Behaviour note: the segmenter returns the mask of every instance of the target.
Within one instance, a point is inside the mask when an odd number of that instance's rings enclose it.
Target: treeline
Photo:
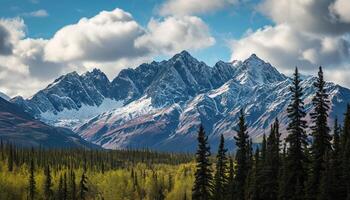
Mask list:
[[[0,141],[0,199],[27,199],[31,200],[38,199],[76,200],[81,199],[157,199],[161,200],[168,196],[168,199],[176,199],[178,193],[190,198],[193,177],[192,173],[193,166],[190,164],[183,164],[193,161],[194,157],[190,154],[163,153],[146,150],[100,150],[66,149],[21,148],[6,142]]]
[[[322,69],[320,66],[317,79],[314,84],[316,92],[312,100],[313,110],[310,117],[312,124],[308,125],[305,119],[306,115],[302,98],[303,90],[297,67],[294,74],[293,85],[290,89],[292,98],[287,110],[289,121],[287,129],[288,135],[282,143],[278,118],[271,126],[271,130],[268,137],[263,136],[262,144],[254,150],[248,134],[248,128],[245,121],[245,112],[241,109],[235,139],[237,148],[234,161],[227,153],[224,142],[224,137],[222,136],[216,156],[215,168],[210,161],[210,148],[203,127],[200,128],[198,135],[198,148],[196,156],[196,168],[192,196],[193,200],[320,200],[341,200],[350,199],[350,104],[347,108],[343,126],[339,125],[336,119],[334,123],[333,134],[328,126],[329,96],[326,90]],[[306,130],[309,126],[312,131],[308,134]]]

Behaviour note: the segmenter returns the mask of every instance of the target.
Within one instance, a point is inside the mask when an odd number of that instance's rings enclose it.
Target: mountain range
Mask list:
[[[283,137],[288,133],[284,130],[288,121],[286,113],[286,109],[291,97],[289,90],[292,82],[290,78],[281,73],[277,69],[254,54],[243,61],[224,62],[220,61],[211,67],[193,57],[188,52],[184,51],[167,60],[143,64],[134,69],[123,69],[111,82],[102,71],[95,69],[80,75],[74,72],[61,76],[52,83],[29,98],[16,97],[10,100],[25,112],[50,125],[68,128],[75,132],[84,139],[105,148],[115,149],[128,148],[146,148],[167,151],[193,152],[196,148],[196,137],[199,124],[203,124],[208,135],[210,144],[216,149],[219,137],[222,133],[227,140],[232,141],[234,137],[237,118],[240,108],[244,109],[249,127],[249,133],[255,142],[259,141],[264,133],[268,134],[270,125],[276,117],[280,120]],[[350,98],[350,90],[334,83],[328,82],[326,87],[331,99],[330,112],[330,126],[336,116],[342,121],[344,111]],[[306,111],[310,113],[312,109],[311,100],[315,92],[313,85],[316,77],[308,76],[303,76],[304,99]],[[228,148],[233,150],[235,142],[230,142]]]
[[[79,136],[67,128],[53,127],[35,119],[31,116],[15,105],[0,97],[0,138],[3,142],[7,142],[14,143],[23,147],[33,147],[54,148],[91,148],[95,149],[100,147],[84,140]]]

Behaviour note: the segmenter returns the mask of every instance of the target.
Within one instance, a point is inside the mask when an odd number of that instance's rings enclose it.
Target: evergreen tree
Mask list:
[[[29,181],[28,196],[30,200],[34,200],[35,199],[36,189],[36,184],[34,174],[34,163],[33,158],[30,163],[29,179],[28,183]]]
[[[226,199],[229,200],[234,200],[235,195],[235,191],[234,174],[234,167],[233,160],[230,156],[229,162],[228,177],[228,182],[226,191],[227,191],[226,195]]]
[[[263,164],[261,175],[261,184],[260,186],[261,190],[260,195],[262,199],[277,200],[278,196],[278,188],[279,182],[278,178],[280,170],[280,143],[279,122],[277,118],[271,127],[271,131],[269,136],[267,140],[266,154],[266,158]]]
[[[224,142],[224,137],[225,136],[221,135],[219,147],[218,152],[216,158],[217,159],[216,166],[216,172],[214,176],[214,189],[213,198],[216,200],[225,200],[228,181],[227,172],[227,159],[226,155],[227,149],[225,149]]]
[[[196,163],[195,179],[192,191],[192,199],[195,200],[206,200],[211,199],[212,193],[212,184],[211,165],[209,160],[210,154],[210,148],[208,144],[208,139],[205,133],[203,126],[200,126],[200,127],[197,140],[198,140],[198,147],[196,155]]]
[[[62,175],[60,175],[58,188],[57,191],[57,199],[60,200],[64,200],[64,196],[63,185],[63,179]]]
[[[342,182],[342,160],[341,151],[340,138],[341,128],[338,123],[338,119],[336,117],[335,119],[333,131],[333,150],[330,156],[330,163],[329,172],[331,176],[330,176],[332,183],[330,186],[330,191],[331,199],[344,199],[346,196],[346,188]]]
[[[262,159],[260,155],[260,151],[259,148],[257,148],[254,157],[254,163],[251,169],[249,170],[246,182],[246,190],[245,199],[250,200],[259,200],[260,198],[260,193],[259,189],[260,185],[259,180],[260,182],[260,173],[261,163]]]
[[[286,199],[296,200],[299,199],[304,199],[304,195],[303,188],[305,183],[306,177],[306,173],[305,166],[307,161],[307,157],[305,155],[305,150],[307,146],[307,136],[305,132],[306,125],[306,121],[304,119],[305,115],[304,106],[303,100],[301,99],[303,94],[301,84],[300,76],[296,67],[294,75],[293,84],[290,88],[292,95],[291,101],[287,109],[288,117],[290,121],[287,128],[289,134],[286,139],[288,146],[286,165],[286,180],[284,192],[286,193],[284,195]]]
[[[287,184],[287,155],[286,144],[285,142],[283,146],[283,150],[280,160],[281,158],[281,166],[279,171],[278,188],[278,199],[281,200],[287,200],[286,193],[287,187],[286,182]]]
[[[74,200],[76,200],[76,189],[75,174],[73,170],[70,170],[69,181],[69,192],[70,196],[69,194],[69,199]]]
[[[84,171],[81,177],[79,188],[79,194],[80,200],[85,200],[86,198],[86,194],[88,191],[87,182],[87,178],[85,174],[85,171]]]
[[[8,170],[8,171],[12,172],[10,171],[13,171],[13,162],[14,164],[13,157],[13,147],[10,143],[9,148],[9,154],[7,162]]]
[[[342,185],[345,186],[345,187],[341,193],[346,193],[346,199],[350,199],[350,105],[347,105],[347,110],[345,114],[343,130],[341,142],[342,142],[342,179],[341,177]]]
[[[53,199],[52,182],[51,172],[50,169],[49,165],[47,165],[44,172],[45,177],[44,188],[44,198],[45,200],[49,200]]]
[[[312,130],[313,141],[311,149],[311,162],[310,177],[308,181],[307,196],[308,199],[313,200],[317,198],[318,191],[321,178],[322,171],[324,170],[323,167],[327,165],[324,164],[325,153],[331,150],[331,140],[332,138],[329,133],[330,129],[327,124],[329,105],[330,102],[325,87],[325,80],[324,82],[322,67],[319,68],[318,77],[314,85],[317,90],[315,95],[312,100],[314,108],[311,114],[311,118],[313,123]]]
[[[319,187],[319,192],[318,192],[315,194],[317,198],[315,199],[320,200],[334,200],[332,192],[334,183],[333,180],[334,174],[332,174],[332,170],[330,168],[330,160],[327,152],[326,152],[323,160],[324,170],[322,170],[322,174]]]
[[[235,137],[237,150],[236,151],[236,166],[235,187],[235,199],[240,200],[240,199],[244,199],[246,181],[250,164],[249,163],[251,159],[250,152],[249,136],[247,132],[247,126],[245,120],[245,116],[243,110],[241,108],[240,113],[238,125],[237,134]]]
[[[68,196],[67,180],[67,178],[66,171],[63,176],[63,200],[67,200]]]

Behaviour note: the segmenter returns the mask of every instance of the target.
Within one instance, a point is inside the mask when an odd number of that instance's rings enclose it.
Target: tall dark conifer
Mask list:
[[[226,197],[228,180],[227,173],[228,172],[227,167],[228,167],[226,154],[227,150],[225,147],[224,141],[224,137],[225,136],[221,135],[220,142],[216,158],[217,159],[216,164],[216,171],[214,177],[214,189],[213,198],[217,200],[225,200]]]
[[[49,165],[48,164],[45,168],[44,175],[45,175],[44,190],[44,198],[45,200],[49,200],[53,199],[52,180],[51,173]]]
[[[30,163],[29,175],[28,186],[29,184],[28,191],[28,196],[29,200],[34,200],[36,195],[36,185],[34,173],[35,169],[34,167],[34,163],[33,158]]]
[[[311,114],[311,118],[314,126],[311,126],[312,131],[313,141],[311,149],[311,160],[310,177],[308,181],[307,190],[307,198],[311,200],[316,199],[319,192],[319,184],[321,180],[321,176],[324,169],[326,165],[324,162],[325,154],[331,150],[331,135],[329,134],[330,130],[327,123],[329,106],[330,100],[329,102],[327,91],[326,93],[325,84],[322,68],[319,68],[318,76],[314,85],[316,89],[316,93],[312,100],[313,106],[314,108]]]
[[[235,194],[235,184],[234,175],[235,171],[234,173],[234,167],[233,160],[230,156],[229,162],[228,177],[228,182],[226,191],[227,191],[226,195],[226,199],[229,200],[234,200]]]
[[[261,174],[261,184],[260,186],[261,190],[260,195],[262,199],[277,200],[278,196],[278,191],[280,166],[281,161],[280,160],[280,143],[279,122],[277,118],[271,127],[271,131],[268,137],[267,141],[266,154],[266,158],[263,164]]]
[[[305,155],[305,150],[307,147],[307,136],[305,131],[306,125],[306,121],[303,119],[306,115],[304,109],[304,103],[302,99],[303,92],[302,91],[300,76],[297,67],[294,74],[293,84],[290,88],[292,95],[291,101],[289,105],[287,110],[288,114],[289,122],[287,129],[290,132],[286,139],[288,146],[286,165],[286,180],[284,194],[286,199],[295,200],[301,200],[305,198],[304,194],[303,189],[306,179],[306,171],[305,166],[307,161],[307,157]]]
[[[350,199],[350,105],[348,104],[346,113],[345,114],[344,122],[343,131],[341,139],[342,147],[342,174],[342,183],[345,187],[343,191],[345,193],[346,191],[346,199]]]
[[[79,199],[81,200],[85,200],[86,198],[86,197],[88,190],[87,182],[87,178],[85,174],[85,170],[82,174],[79,186]]]
[[[236,166],[235,187],[235,199],[240,200],[240,199],[244,199],[245,193],[245,189],[247,176],[249,168],[249,163],[251,158],[250,153],[249,136],[247,132],[247,126],[245,120],[245,115],[243,109],[241,109],[239,119],[237,131],[237,135],[234,137],[236,141],[236,145],[237,149],[236,154]]]
[[[192,199],[195,200],[206,200],[211,199],[213,190],[213,182],[211,166],[209,159],[210,155],[210,148],[208,144],[208,139],[205,133],[203,126],[200,126],[197,139],[198,141],[198,147],[196,155],[196,163],[195,179],[194,184],[192,190]]]

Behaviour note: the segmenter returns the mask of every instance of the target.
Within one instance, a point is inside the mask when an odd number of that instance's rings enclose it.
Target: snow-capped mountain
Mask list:
[[[102,72],[97,70],[80,75],[73,73],[61,77],[52,84],[29,99],[25,100],[18,97],[11,100],[40,119],[59,125],[68,125],[85,139],[106,148],[147,148],[172,151],[194,151],[196,146],[196,135],[199,124],[203,124],[208,135],[211,145],[216,148],[219,136],[223,133],[228,140],[232,140],[239,110],[243,107],[247,115],[250,135],[258,141],[264,133],[268,133],[270,125],[277,116],[281,120],[283,132],[287,123],[286,109],[290,99],[289,88],[291,84],[291,79],[280,73],[272,66],[259,58],[254,54],[244,61],[236,61],[229,63],[220,61],[211,67],[195,59],[188,52],[184,51],[166,61],[143,64],[135,69],[124,69],[111,83]],[[350,99],[350,90],[328,82],[327,87],[332,102],[330,116],[342,118],[347,103]],[[311,100],[315,90],[312,85],[316,78],[309,76],[303,81],[304,95],[307,112],[311,112]],[[228,148],[234,148],[231,142]]]

